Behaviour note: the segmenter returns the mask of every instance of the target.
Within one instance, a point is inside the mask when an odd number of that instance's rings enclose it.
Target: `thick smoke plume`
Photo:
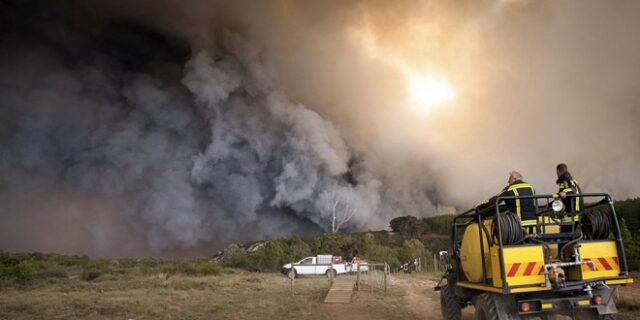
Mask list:
[[[510,169],[520,170],[542,193],[554,191],[554,165],[566,161],[586,191],[608,191],[621,198],[640,195],[638,164],[640,160],[640,62],[637,58],[640,40],[633,31],[640,27],[638,2],[554,1],[513,1],[406,2],[204,1],[83,1],[63,3],[0,1],[0,249],[58,251],[101,256],[208,253],[227,244],[293,234],[306,235],[331,229],[331,204],[339,200],[354,216],[343,226],[349,230],[384,228],[391,217],[409,214],[424,216],[466,208],[501,188]],[[413,109],[407,94],[406,72],[445,74],[458,89],[458,97],[451,105],[422,114]]]

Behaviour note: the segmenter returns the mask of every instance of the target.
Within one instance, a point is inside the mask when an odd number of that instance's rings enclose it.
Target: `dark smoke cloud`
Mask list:
[[[553,166],[560,161],[569,162],[586,189],[612,191],[621,197],[638,195],[640,148],[638,77],[640,66],[635,56],[640,43],[631,30],[638,29],[637,4],[622,2],[610,6],[596,2],[480,1],[404,3],[376,2],[276,2],[84,1],[60,3],[0,1],[0,248],[10,250],[48,250],[104,256],[161,254],[208,253],[227,244],[284,235],[320,233],[329,229],[330,202],[338,199],[354,211],[347,229],[383,228],[391,217],[405,214],[426,215],[467,207],[501,187],[507,170],[517,168],[542,191],[553,191]],[[456,111],[422,119],[403,107],[407,103],[404,77],[393,65],[393,56],[440,66],[463,88]],[[359,40],[364,29],[383,56],[371,56]],[[412,47],[416,28],[431,40],[423,48]]]
[[[327,227],[328,213],[318,199],[321,191],[332,188],[360,204],[358,214],[369,214],[376,208],[378,181],[362,177],[357,183],[346,181],[351,155],[338,129],[317,113],[289,100],[285,93],[278,90],[260,58],[260,49],[243,39],[242,35],[221,29],[214,44],[193,48],[184,40],[167,36],[145,25],[126,21],[102,20],[88,32],[74,28],[71,19],[82,19],[79,28],[90,22],[68,12],[73,8],[36,5],[36,17],[23,17],[35,7],[23,7],[9,3],[5,13],[16,21],[4,35],[1,72],[4,124],[2,168],[4,246],[11,249],[88,250],[99,255],[163,251],[211,244],[219,246],[232,241],[244,241],[289,234],[319,232]],[[60,245],[57,239],[47,242],[47,236],[93,242],[85,247]],[[68,222],[53,229],[38,225],[51,220]],[[44,19],[25,31],[26,20]],[[26,229],[40,234],[32,237],[23,233]],[[59,14],[47,15],[52,10],[61,10]]]

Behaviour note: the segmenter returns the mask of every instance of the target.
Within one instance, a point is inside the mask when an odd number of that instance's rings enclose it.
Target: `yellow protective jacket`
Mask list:
[[[573,195],[582,194],[581,189],[576,181],[569,172],[565,172],[556,182],[559,187],[559,192],[564,192],[568,195]],[[565,213],[571,213],[580,212],[584,206],[584,201],[582,197],[567,197],[562,200],[565,207]],[[567,214],[562,220],[564,222],[579,221],[579,216],[571,214]]]
[[[522,226],[531,226],[537,224],[536,209],[534,199],[505,199],[504,201],[509,211],[516,214],[520,218]],[[518,180],[507,186],[497,195],[480,203],[477,207],[480,210],[493,206],[498,197],[507,196],[514,196],[535,195],[535,190],[532,185],[521,180]]]

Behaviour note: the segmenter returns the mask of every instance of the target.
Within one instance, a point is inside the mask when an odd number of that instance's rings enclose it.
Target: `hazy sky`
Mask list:
[[[585,192],[611,192],[616,198],[640,196],[640,61],[639,57],[640,3],[636,1],[280,1],[72,1],[63,3],[10,1],[0,3],[0,249],[54,251],[102,256],[177,254],[208,254],[232,242],[242,242],[278,236],[326,232],[330,225],[331,202],[355,215],[346,226],[349,230],[385,229],[391,217],[410,214],[424,216],[467,209],[505,186],[509,170],[517,170],[542,193],[555,192],[555,164],[565,161]]]

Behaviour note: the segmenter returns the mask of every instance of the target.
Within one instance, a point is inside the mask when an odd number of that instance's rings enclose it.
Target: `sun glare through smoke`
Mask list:
[[[450,102],[455,99],[456,95],[455,89],[449,82],[444,79],[440,79],[429,75],[419,75],[417,76],[411,76],[409,80],[409,91],[413,104],[422,111],[427,111],[433,107],[443,105]]]

